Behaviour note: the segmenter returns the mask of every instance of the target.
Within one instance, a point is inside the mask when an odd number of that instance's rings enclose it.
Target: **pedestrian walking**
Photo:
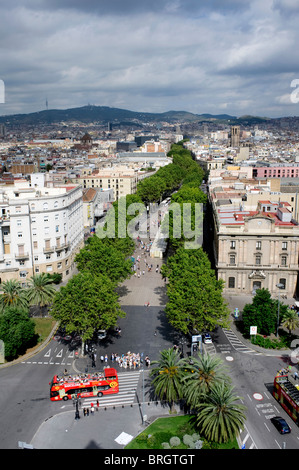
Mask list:
[[[91,403],[91,412],[92,416],[94,412],[94,405],[95,404]]]
[[[101,359],[101,363],[105,362],[104,361],[104,356],[102,354],[100,358]]]

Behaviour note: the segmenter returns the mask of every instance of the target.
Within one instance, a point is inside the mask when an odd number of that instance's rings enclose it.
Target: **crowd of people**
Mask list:
[[[112,353],[111,356],[111,365],[117,365],[121,368],[126,369],[136,369],[140,368],[143,363],[143,359],[141,354],[139,353],[134,353],[129,351],[125,354],[120,355],[116,353]],[[150,360],[148,356],[144,358],[146,366],[150,366]]]

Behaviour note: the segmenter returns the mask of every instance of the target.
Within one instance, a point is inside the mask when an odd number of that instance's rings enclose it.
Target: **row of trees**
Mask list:
[[[201,246],[194,249],[186,248],[186,238],[183,233],[180,238],[170,235],[169,242],[172,255],[168,259],[167,264],[162,266],[162,275],[168,279],[167,288],[168,301],[166,307],[166,314],[169,321],[177,330],[184,334],[194,331],[211,331],[218,325],[226,327],[228,323],[229,310],[222,296],[223,280],[217,280],[207,255]],[[200,166],[193,159],[190,152],[183,147],[183,142],[173,145],[171,151],[175,162],[183,168],[185,176],[179,190],[172,195],[171,203],[179,204],[181,208],[181,218],[184,211],[184,204],[191,204],[192,224],[191,229],[194,230],[196,224],[201,223],[200,229],[203,230],[203,221],[198,221],[195,216],[197,203],[204,204],[207,200],[206,195],[200,189],[204,173]],[[175,219],[170,216],[171,221]]]
[[[153,367],[151,371],[153,389],[157,397],[168,402],[172,409],[176,401],[184,400],[196,417],[196,422],[200,432],[207,440],[219,443],[231,441],[243,430],[246,418],[244,405],[238,403],[241,398],[235,395],[233,386],[221,359],[216,356],[211,356],[207,354],[192,358],[192,362],[185,358],[181,359],[177,350],[171,348],[160,353],[160,359],[152,363]]]

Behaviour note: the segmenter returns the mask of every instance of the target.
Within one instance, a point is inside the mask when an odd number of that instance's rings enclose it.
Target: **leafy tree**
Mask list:
[[[3,292],[0,296],[0,308],[2,312],[6,307],[14,306],[19,306],[25,309],[28,309],[28,301],[26,295],[26,290],[23,288],[18,280],[13,279],[3,282],[1,286]]]
[[[238,436],[243,428],[246,420],[245,410],[246,409],[244,405],[237,403],[241,398],[233,394],[233,387],[223,382],[221,382],[214,385],[201,403],[198,404],[196,410],[196,420],[201,432],[207,439],[218,443],[229,442]]]
[[[299,327],[299,320],[297,312],[293,310],[288,308],[283,314],[282,317],[282,326],[288,329],[289,333],[290,336],[292,334],[290,333]]]
[[[12,305],[6,307],[4,312],[0,317],[0,339],[4,342],[5,350],[5,357],[8,359],[12,359],[26,351],[27,347],[31,346],[33,341],[36,339],[35,328],[35,324],[29,317],[28,310]]]
[[[154,202],[158,202],[167,188],[166,184],[163,178],[156,174],[144,179],[139,182],[137,188],[137,194],[142,200],[146,204]]]
[[[53,280],[48,277],[46,273],[40,273],[42,274],[37,274],[31,277],[29,283],[28,287],[26,290],[26,294],[28,301],[31,305],[38,305],[41,313],[42,308],[50,304],[53,300],[56,293],[56,290],[53,284]]]
[[[170,257],[166,265],[162,267],[162,275],[168,278],[167,290],[168,300],[165,311],[168,319],[172,326],[183,333],[186,334],[193,330],[202,331],[212,331],[217,325],[228,326],[229,310],[222,296],[223,284],[223,280],[217,280],[214,272],[211,267],[207,254],[200,248],[196,250],[186,250],[180,247],[174,255]]]
[[[105,274],[114,282],[121,281],[127,278],[131,273],[131,264],[130,260],[126,259],[123,253],[116,248],[114,244],[109,244],[95,235],[89,238],[84,248],[76,255],[75,260],[77,267],[80,272],[87,271],[94,274],[94,275]]]
[[[243,326],[245,335],[250,335],[250,326],[257,326],[258,334],[269,335],[276,332],[277,325],[278,305],[278,301],[272,299],[269,290],[264,288],[257,290],[255,295],[251,304],[246,304],[243,309],[242,316]],[[283,315],[288,307],[280,303],[280,319]]]
[[[183,370],[181,366],[182,362],[179,355],[178,351],[171,348],[170,349],[164,350],[160,352],[160,360],[152,362],[152,365],[156,365],[156,367],[152,368],[150,375],[154,377],[152,382],[156,395],[162,400],[166,400],[170,405],[172,411],[175,401],[182,397],[182,384]]]
[[[230,380],[222,360],[218,357],[207,354],[201,355],[201,354],[197,357],[192,357],[192,362],[190,365],[189,358],[184,360],[184,366],[185,372],[183,380],[184,392],[184,396],[186,399],[188,405],[192,408],[196,407],[205,396],[210,393],[211,389],[217,384],[225,382],[229,384]]]
[[[51,313],[54,319],[61,322],[62,326],[65,326],[67,333],[78,331],[81,335],[83,340],[91,339],[94,333],[95,329],[108,329],[116,325],[118,317],[124,317],[125,313],[121,309],[118,303],[118,297],[114,290],[115,285],[108,277],[103,274],[95,276],[89,272],[85,272],[77,274],[68,282],[66,286],[62,286],[59,292],[57,292],[51,309]]]

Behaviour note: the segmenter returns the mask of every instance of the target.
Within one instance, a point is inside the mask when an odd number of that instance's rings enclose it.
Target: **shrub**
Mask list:
[[[170,446],[172,447],[176,447],[180,445],[181,441],[179,437],[175,436],[173,436],[172,438],[171,436],[169,443],[170,441]]]

